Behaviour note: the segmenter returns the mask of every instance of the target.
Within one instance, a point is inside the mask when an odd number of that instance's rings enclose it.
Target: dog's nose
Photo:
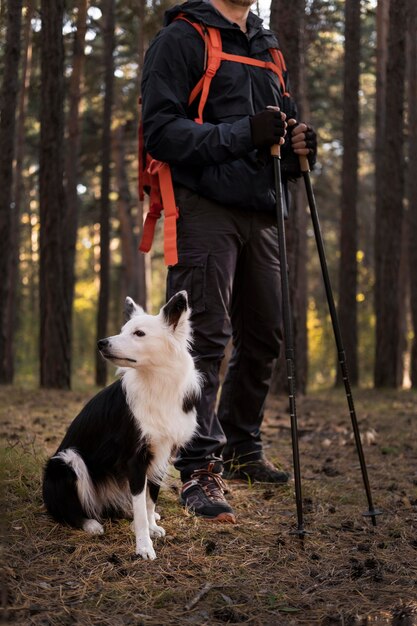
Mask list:
[[[105,348],[109,344],[109,340],[107,339],[102,339],[97,342],[98,349],[101,350]]]

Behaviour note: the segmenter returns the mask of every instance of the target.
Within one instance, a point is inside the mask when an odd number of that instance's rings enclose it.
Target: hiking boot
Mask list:
[[[206,468],[198,469],[193,472],[189,480],[183,485],[180,496],[181,503],[190,511],[210,521],[229,523],[236,523],[236,519],[233,510],[226,500],[224,494],[227,490],[226,486],[220,474],[212,471],[214,464],[212,463]]]
[[[225,462],[223,476],[227,479],[243,480],[250,483],[254,482],[267,483],[284,484],[288,482],[290,476],[286,472],[279,470],[269,461],[265,459],[260,459],[242,463],[237,460],[233,461],[233,460]]]

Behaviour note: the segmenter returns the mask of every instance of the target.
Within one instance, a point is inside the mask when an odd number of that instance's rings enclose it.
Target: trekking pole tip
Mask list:
[[[363,513],[362,515],[365,517],[371,517],[373,526],[375,526],[377,525],[376,520],[376,516],[384,514],[383,513],[383,511],[374,508],[364,512]]]
[[[308,535],[312,534],[312,531],[305,530],[302,526],[302,528],[298,528],[290,530],[289,533],[291,535],[295,535],[299,537],[300,539],[304,539],[305,536]]]

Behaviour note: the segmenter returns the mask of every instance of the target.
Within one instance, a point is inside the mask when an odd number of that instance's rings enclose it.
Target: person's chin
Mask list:
[[[227,0],[229,3],[237,6],[246,7],[251,7],[254,3],[255,5],[256,0]]]

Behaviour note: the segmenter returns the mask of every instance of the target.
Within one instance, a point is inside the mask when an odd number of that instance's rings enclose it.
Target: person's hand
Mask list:
[[[290,180],[298,178],[302,175],[299,157],[306,156],[308,160],[310,169],[312,170],[316,161],[317,145],[317,137],[315,132],[311,127],[304,123],[300,123],[293,118],[288,118],[288,130],[286,142],[281,151],[282,160],[281,163],[281,169],[284,176]]]
[[[317,152],[317,135],[312,127],[304,123],[297,123],[297,120],[292,119],[287,122],[291,127],[291,146],[293,151],[298,155],[312,157],[314,160]]]
[[[287,126],[286,119],[286,115],[277,108],[270,107],[250,118],[252,138],[252,141],[255,148],[263,148],[278,144],[283,144]]]

